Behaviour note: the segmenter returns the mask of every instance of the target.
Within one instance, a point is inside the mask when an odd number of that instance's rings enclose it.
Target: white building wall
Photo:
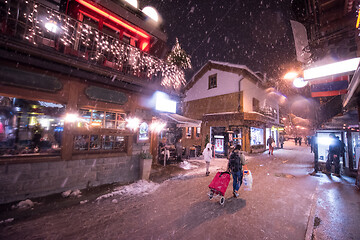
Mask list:
[[[239,81],[242,77],[237,74],[221,71],[216,69],[212,69],[203,75],[193,86],[193,87],[186,92],[186,96],[183,101],[186,102],[205,98],[237,92],[239,91]],[[217,88],[208,89],[208,77],[213,74],[217,74]]]
[[[253,98],[259,99],[260,107],[267,105],[277,109],[277,113],[279,113],[279,108],[277,101],[273,99],[267,93],[264,88],[258,87],[256,83],[246,78],[244,78],[240,75],[233,73],[221,71],[217,69],[212,69],[203,75],[186,93],[186,97],[184,98],[184,102],[186,102],[216,96],[233,93],[239,91],[239,80],[241,80],[240,91],[243,91],[243,112],[252,112],[254,111],[252,103]],[[217,88],[208,89],[208,80],[209,76],[217,73]],[[276,123],[279,123],[279,114],[278,115],[278,119],[276,119]]]

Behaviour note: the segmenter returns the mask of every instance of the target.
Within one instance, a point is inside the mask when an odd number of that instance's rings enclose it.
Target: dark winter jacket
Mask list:
[[[234,150],[231,154],[229,158],[228,167],[228,169],[232,169],[230,170],[234,171],[234,166],[235,167],[233,163],[232,164],[232,159],[235,157],[231,155],[237,155],[238,158],[237,158],[239,162],[238,161],[237,166],[238,164],[240,169],[236,170],[235,169],[236,173],[237,171],[241,171],[243,165],[246,165],[245,155],[239,150]]]

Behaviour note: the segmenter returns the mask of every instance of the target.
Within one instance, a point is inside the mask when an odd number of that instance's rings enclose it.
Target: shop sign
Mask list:
[[[149,128],[147,123],[145,122],[144,122],[140,124],[139,129],[139,140],[141,141],[148,140],[149,138]]]
[[[0,78],[0,83],[7,85],[33,89],[45,91],[50,92],[55,92],[61,90],[63,86],[61,82],[57,78],[40,74],[24,71],[17,69],[0,66],[0,74],[3,78]]]
[[[116,91],[99,87],[93,86],[91,86],[86,88],[85,93],[90,99],[98,101],[102,101],[112,103],[123,105],[127,103],[128,99],[127,95],[121,92]]]
[[[155,109],[158,111],[174,113],[176,113],[176,101],[170,100],[169,96],[165,93],[157,91],[155,94]]]

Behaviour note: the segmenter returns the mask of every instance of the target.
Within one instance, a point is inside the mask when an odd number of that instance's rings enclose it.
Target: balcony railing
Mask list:
[[[70,55],[95,64],[111,68],[126,74],[146,79],[150,79],[155,76],[161,77],[161,86],[177,88],[186,83],[183,71],[176,66],[168,63],[121,41],[114,37],[106,34],[90,26],[57,11],[33,1],[11,0],[0,0],[0,29],[2,34],[19,39],[29,44],[42,48],[51,49],[62,54]]]

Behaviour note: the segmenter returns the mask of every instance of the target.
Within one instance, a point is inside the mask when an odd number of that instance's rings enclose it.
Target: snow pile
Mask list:
[[[96,199],[96,201],[97,201],[115,196],[120,195],[147,195],[157,190],[157,189],[160,185],[156,183],[150,182],[143,180],[139,181],[129,185],[123,186],[117,188],[112,192],[101,196]]]
[[[184,169],[187,170],[197,168],[199,167],[196,165],[194,165],[188,162],[189,161],[183,161],[185,162],[181,162],[179,166],[179,167]]]
[[[3,224],[10,223],[15,220],[13,219],[15,218],[11,218],[4,220],[0,221],[0,224]]]
[[[66,191],[61,194],[63,198],[64,196],[64,198],[71,197],[77,197],[77,198],[81,197],[81,191],[77,189],[78,190],[71,191],[73,190],[70,190]]]
[[[13,209],[26,209],[33,208],[35,204],[35,203],[30,200],[31,199],[27,199],[23,201],[20,201],[17,205],[13,205],[12,208]]]

